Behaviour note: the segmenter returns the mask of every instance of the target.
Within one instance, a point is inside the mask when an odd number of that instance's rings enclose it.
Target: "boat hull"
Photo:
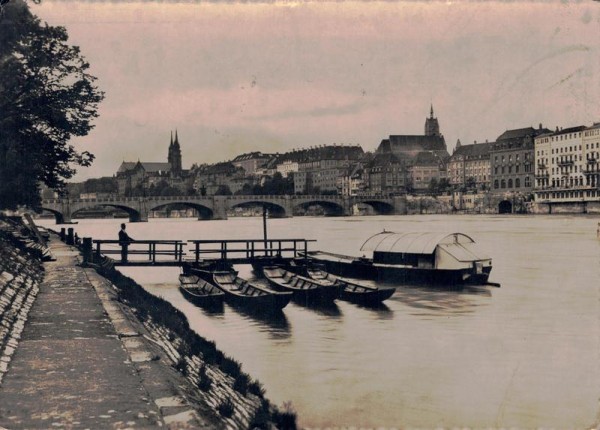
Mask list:
[[[374,289],[369,291],[355,292],[348,289],[341,290],[340,299],[346,301],[357,304],[368,306],[373,306],[380,305],[385,300],[389,299],[395,292],[395,288],[385,288],[381,289]]]
[[[305,305],[329,305],[339,298],[342,287],[338,285],[322,285],[317,281],[311,280],[307,278],[303,278],[306,282],[310,283],[310,287],[306,288],[296,288],[282,281],[281,278],[273,278],[266,275],[263,270],[263,274],[273,288],[279,291],[283,291],[292,293],[294,302]],[[298,276],[296,273],[294,276]]]
[[[225,302],[236,307],[243,307],[246,311],[263,313],[279,312],[288,305],[292,298],[292,294],[288,293],[269,290],[253,285],[249,288],[254,291],[254,294],[244,294],[238,291],[232,291],[226,286],[219,283],[214,276],[216,272],[213,267],[203,268],[201,269],[197,268],[187,267],[186,270],[189,274],[194,274],[212,285],[223,293]],[[255,295],[257,290],[262,291],[257,295]],[[237,276],[237,271],[234,275]]]
[[[241,307],[249,311],[262,313],[279,312],[288,305],[292,297],[291,294],[274,293],[269,295],[261,296],[249,296],[239,295],[223,290],[225,293],[225,301],[232,306]]]
[[[314,261],[325,266],[325,270],[335,275],[361,279],[369,279],[384,283],[396,284],[425,285],[445,285],[449,286],[472,285],[483,285],[487,283],[491,271],[491,267],[486,267],[482,268],[481,273],[475,273],[473,269],[458,269],[454,270],[396,267],[388,265],[377,265],[367,261],[356,260],[340,261],[333,261],[328,259],[320,258],[316,255],[310,257]]]
[[[200,295],[192,294],[187,288],[180,286],[179,289],[185,299],[197,306],[202,307],[210,307],[214,308],[222,306],[225,298],[225,294],[221,292],[214,294]]]

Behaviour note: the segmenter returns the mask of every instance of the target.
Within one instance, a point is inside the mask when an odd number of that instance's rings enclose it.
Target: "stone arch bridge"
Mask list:
[[[291,217],[296,208],[306,208],[313,205],[320,205],[328,216],[347,216],[352,215],[352,207],[357,204],[365,204],[371,206],[378,215],[406,214],[406,196],[366,196],[356,197],[320,195],[294,195],[274,196],[258,195],[254,196],[240,195],[232,196],[169,196],[147,197],[123,197],[100,199],[48,199],[42,201],[42,209],[53,213],[58,224],[69,223],[75,213],[81,210],[99,207],[112,207],[120,209],[128,213],[130,222],[136,222],[147,221],[149,212],[167,205],[177,204],[196,209],[199,215],[198,219],[227,219],[227,211],[236,207],[261,206],[268,208],[271,217]]]

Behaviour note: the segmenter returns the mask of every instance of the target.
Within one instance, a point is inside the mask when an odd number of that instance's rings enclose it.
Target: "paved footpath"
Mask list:
[[[143,328],[129,317],[126,310],[114,300],[115,294],[109,283],[90,269],[78,267],[78,251],[53,239],[50,244],[57,261],[45,263],[46,274],[7,373],[0,386],[0,428],[153,428],[157,427],[180,428],[214,428],[220,426],[209,418],[200,417],[187,401],[194,392],[185,390],[185,380],[170,367],[161,351],[144,337]]]

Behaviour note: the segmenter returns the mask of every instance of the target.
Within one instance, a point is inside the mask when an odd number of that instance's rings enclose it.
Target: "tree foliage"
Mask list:
[[[50,187],[60,190],[64,189],[65,181],[75,175],[77,166],[89,166],[93,160],[93,155],[86,151],[80,153],[69,143],[72,137],[87,135],[93,126],[91,122],[97,115],[97,108],[104,95],[94,84],[96,78],[88,73],[89,65],[80,53],[80,48],[67,44],[68,36],[65,28],[50,26],[33,15],[24,0],[13,0],[4,5],[4,10],[0,18],[0,208],[13,208],[20,205],[35,207],[39,205],[38,183],[43,182]]]

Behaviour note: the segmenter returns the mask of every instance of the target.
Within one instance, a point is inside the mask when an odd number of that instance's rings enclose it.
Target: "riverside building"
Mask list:
[[[501,134],[491,146],[490,151],[492,192],[503,193],[509,192],[516,193],[530,193],[533,189],[535,184],[534,179],[535,172],[534,165],[534,141],[535,137],[551,132],[540,124],[538,130],[531,127],[518,129],[508,130]]]
[[[538,136],[535,140],[535,152],[536,156],[535,173],[536,183],[535,200],[542,203],[567,202],[575,203],[600,200],[600,167],[599,163],[600,149],[600,123],[595,123],[592,127],[579,126],[561,129]]]
[[[472,178],[473,184],[479,189],[489,189],[491,184],[491,175],[490,152],[492,144],[488,142],[463,145],[462,146],[459,139],[448,163],[448,179],[450,184],[457,187],[464,187],[467,183],[468,178]]]

